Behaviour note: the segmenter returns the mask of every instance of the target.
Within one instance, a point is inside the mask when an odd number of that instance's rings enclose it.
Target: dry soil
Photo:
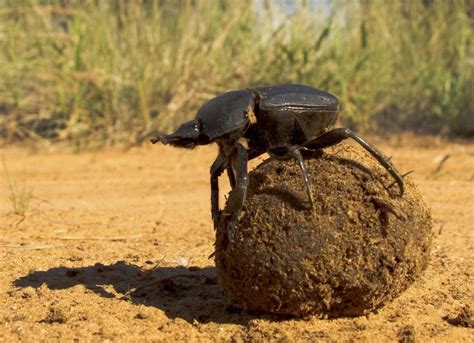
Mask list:
[[[215,156],[215,146],[188,151],[159,146],[74,153],[10,147],[0,149],[17,196],[32,191],[32,196],[24,216],[13,213],[11,195],[3,164],[0,176],[0,341],[35,340],[61,341],[65,340],[164,341],[374,341],[431,341],[472,342],[474,338],[472,326],[473,293],[474,203],[474,143],[445,141],[430,137],[401,136],[388,139],[369,139],[387,155],[392,155],[394,164],[403,172],[415,170],[412,177],[432,212],[434,237],[429,266],[422,277],[397,298],[374,313],[355,318],[325,319],[314,317],[304,320],[247,314],[229,303],[218,284],[213,260],[208,258],[214,250],[214,238],[209,209],[209,168]],[[223,177],[222,189],[229,190]]]

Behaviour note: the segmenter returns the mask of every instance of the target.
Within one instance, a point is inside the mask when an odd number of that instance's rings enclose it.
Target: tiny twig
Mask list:
[[[60,237],[56,239],[65,240],[81,240],[85,241],[90,240],[95,240],[99,241],[103,240],[110,241],[125,241],[142,237],[142,235],[137,235],[133,236],[127,236],[119,237],[121,236],[115,237]]]
[[[38,243],[36,244],[23,245],[21,244],[14,244],[0,245],[0,248],[21,249],[28,250],[42,250],[52,248],[61,247],[65,245],[61,244],[44,244]]]
[[[441,235],[443,227],[444,227],[444,223],[442,223],[439,228],[438,233],[438,235]]]
[[[161,264],[163,261],[165,257],[165,254],[161,259],[154,267],[147,271],[146,271],[142,277],[142,280],[146,280]]]
[[[51,201],[37,197],[37,196],[32,195],[31,198],[41,202],[47,203],[51,205],[54,204]]]

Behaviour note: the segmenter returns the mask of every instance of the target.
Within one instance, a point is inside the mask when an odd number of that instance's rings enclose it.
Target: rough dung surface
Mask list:
[[[392,185],[393,179],[371,156],[360,148],[345,143],[304,158],[312,182],[315,201],[315,212],[311,210],[300,169],[295,161],[267,160],[251,172],[247,199],[232,241],[227,239],[224,219],[220,224],[216,244],[216,266],[220,282],[228,296],[236,303],[251,311],[263,312],[303,317],[313,314],[335,316],[358,316],[373,310],[398,295],[414,282],[428,264],[432,236],[430,211],[424,204],[414,184],[409,177],[405,178],[405,194],[400,198],[397,185]]]

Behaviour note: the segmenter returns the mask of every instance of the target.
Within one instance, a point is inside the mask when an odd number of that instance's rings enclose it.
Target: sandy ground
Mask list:
[[[18,196],[24,183],[33,195],[25,216],[13,214],[4,166],[1,171],[0,234],[0,341],[34,340],[203,341],[403,341],[474,342],[474,330],[466,327],[469,308],[474,309],[473,287],[474,209],[474,143],[445,142],[429,137],[400,136],[389,140],[371,139],[385,154],[392,155],[395,165],[403,172],[415,169],[412,175],[432,212],[434,238],[430,264],[425,274],[402,295],[376,312],[364,317],[327,320],[314,317],[304,320],[286,319],[270,316],[246,314],[227,302],[217,281],[213,260],[207,257],[213,252],[214,235],[209,210],[209,168],[215,156],[215,148],[200,148],[194,151],[183,151],[161,146],[146,146],[123,151],[118,149],[76,154],[65,152],[39,152],[12,147],[0,149]]]

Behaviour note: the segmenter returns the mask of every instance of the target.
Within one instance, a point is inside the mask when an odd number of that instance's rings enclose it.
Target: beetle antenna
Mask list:
[[[159,135],[155,133],[149,138],[151,139],[149,139],[152,144],[155,144],[160,141],[159,136]]]

